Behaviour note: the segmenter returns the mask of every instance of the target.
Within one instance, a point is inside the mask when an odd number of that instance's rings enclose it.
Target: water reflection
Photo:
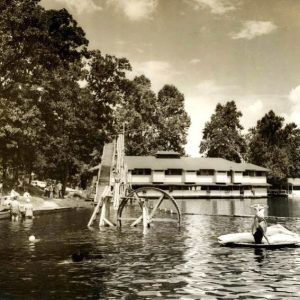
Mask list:
[[[255,261],[259,264],[257,265],[261,265],[261,264],[264,260],[266,258],[267,252],[265,249],[259,248],[255,248],[254,251],[254,257]]]
[[[181,209],[187,211],[212,213],[221,215],[184,215],[181,230],[169,223],[156,224],[145,236],[141,227],[131,228],[124,226],[121,231],[111,228],[103,228],[100,232],[96,226],[92,231],[86,227],[91,210],[79,210],[50,215],[45,215],[35,219],[31,222],[13,223],[8,220],[1,220],[0,235],[3,241],[0,245],[0,299],[66,299],[225,299],[259,299],[263,298],[278,299],[300,299],[300,249],[279,249],[275,250],[220,247],[216,242],[218,236],[226,233],[250,230],[251,218],[229,216],[229,214],[243,215],[252,214],[250,207],[255,200],[244,199],[202,200],[181,201]],[[103,259],[87,260],[77,263],[71,263],[70,255],[80,248],[94,254],[101,254]],[[292,230],[299,233],[300,219],[273,218],[274,223],[279,223]],[[27,237],[32,234],[41,239],[38,243],[30,244]],[[278,210],[271,206],[277,204],[268,202],[271,215]],[[132,207],[127,211],[138,216],[140,212]],[[267,200],[259,199],[259,203]]]
[[[300,199],[289,199],[281,197],[276,198],[246,199],[192,199],[176,200],[182,212],[188,214],[209,215],[213,215],[240,216],[253,216],[253,211],[251,207],[256,204],[261,204],[269,207],[266,210],[266,216],[289,217],[300,217]],[[167,211],[172,208],[169,202],[165,201],[162,205],[162,209]]]

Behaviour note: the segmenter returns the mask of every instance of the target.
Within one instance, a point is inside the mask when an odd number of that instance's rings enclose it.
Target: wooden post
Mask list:
[[[150,227],[150,219],[148,207],[148,203],[147,199],[143,199],[142,207],[142,211],[143,225],[144,229],[146,229]]]
[[[106,213],[107,209],[106,210],[107,202],[107,198],[106,196],[103,200],[103,202],[100,215],[99,226],[100,227],[105,225],[105,221],[104,221],[106,217]]]

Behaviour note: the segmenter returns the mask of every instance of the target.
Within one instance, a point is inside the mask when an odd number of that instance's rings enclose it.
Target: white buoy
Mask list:
[[[35,237],[36,236],[33,235],[29,236],[29,240],[30,242],[34,242],[35,241]]]

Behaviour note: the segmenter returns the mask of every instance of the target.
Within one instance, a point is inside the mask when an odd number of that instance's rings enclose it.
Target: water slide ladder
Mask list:
[[[112,200],[112,205],[113,209],[112,214],[118,210],[120,199],[125,195],[127,188],[127,169],[124,163],[124,135],[120,134],[117,139],[111,143],[108,143],[104,145],[101,162],[99,166],[96,187],[96,191],[94,199],[94,203],[97,203],[95,207],[92,215],[88,223],[88,227],[92,226],[96,220],[98,215],[100,214],[99,222],[99,226],[109,225],[110,226],[115,226],[114,222],[110,220],[111,214],[110,205]]]
[[[146,186],[133,190],[127,177],[128,172],[127,167],[124,161],[125,150],[124,143],[124,134],[120,134],[115,141],[104,145],[101,163],[98,169],[98,173],[95,197],[93,202],[97,203],[95,207],[92,215],[88,223],[88,227],[92,226],[99,214],[99,227],[104,226],[121,226],[123,221],[130,221],[131,228],[142,222],[145,232],[152,222],[176,222],[180,227],[181,221],[181,213],[177,203],[172,196],[166,191],[153,187]],[[169,200],[176,213],[177,218],[157,218],[156,216],[162,208],[160,208],[164,200]],[[135,201],[141,209],[141,216],[132,218],[124,216],[123,212],[125,207],[129,201]],[[154,199],[149,200],[148,195],[155,195]],[[174,211],[170,209],[171,215]]]

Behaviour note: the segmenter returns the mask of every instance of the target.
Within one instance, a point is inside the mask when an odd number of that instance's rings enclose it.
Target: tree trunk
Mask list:
[[[66,164],[65,173],[64,171],[62,182],[62,191],[63,199],[66,194],[66,189],[69,177],[69,164]]]
[[[7,159],[3,158],[2,163],[2,176],[3,186],[3,190],[5,190],[6,191],[8,187],[7,186],[7,165],[6,160]]]

